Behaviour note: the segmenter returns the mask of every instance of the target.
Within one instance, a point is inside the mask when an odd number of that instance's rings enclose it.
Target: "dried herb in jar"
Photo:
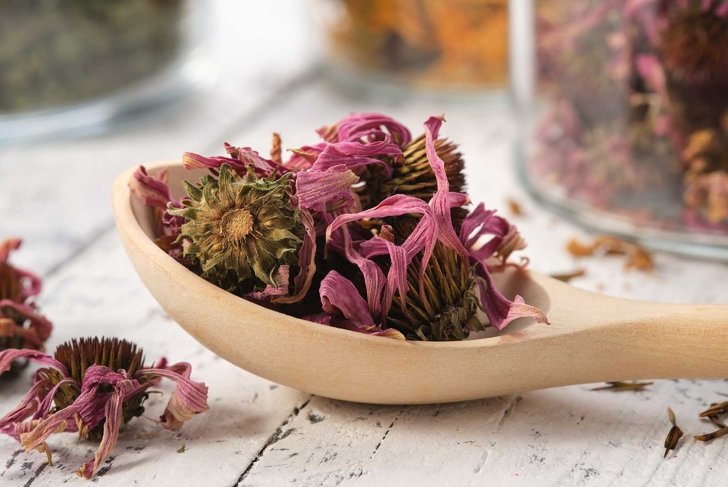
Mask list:
[[[132,0],[116,1],[94,0],[66,0],[59,2],[28,0],[3,0],[0,4],[0,30],[3,34],[3,40],[0,44],[0,114],[54,108],[100,98],[160,73],[174,62],[181,44],[181,23],[184,2],[180,0]]]

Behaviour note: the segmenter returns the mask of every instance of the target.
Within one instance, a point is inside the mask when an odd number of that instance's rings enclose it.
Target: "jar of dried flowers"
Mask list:
[[[330,72],[333,77],[350,81],[359,79],[365,74],[367,80],[433,89],[457,90],[501,86],[507,81],[507,0],[375,0],[321,0],[317,11],[325,27]]]
[[[111,118],[168,101],[187,91],[193,82],[191,67],[196,64],[201,24],[204,20],[204,6],[185,0],[131,0],[112,2],[93,0],[69,0],[58,2],[7,0],[0,3],[0,31],[2,35],[0,46],[0,141],[55,132],[65,132],[97,125]]]
[[[728,0],[589,0],[581,1],[535,0],[529,3],[533,31],[525,28],[514,44],[514,67],[521,75],[516,91],[527,116],[522,162],[523,174],[537,196],[580,221],[604,230],[636,237],[656,247],[728,259]]]

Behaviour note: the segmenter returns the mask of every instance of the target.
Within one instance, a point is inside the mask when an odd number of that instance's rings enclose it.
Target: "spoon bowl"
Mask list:
[[[489,333],[461,342],[414,342],[371,336],[314,323],[264,308],[218,288],[176,262],[153,243],[153,212],[130,193],[128,185],[135,169],[131,169],[119,175],[114,184],[113,201],[117,227],[130,260],[148,289],[166,312],[201,344],[231,363],[266,379],[325,397],[358,402],[384,404],[416,404],[461,401],[566,385],[605,381],[668,378],[728,378],[728,305],[683,305],[641,302],[611,297],[585,291],[540,274],[513,269],[494,277],[497,286],[508,298],[518,294],[548,314],[550,325],[537,324],[528,319],[519,319],[499,334]],[[180,163],[164,163],[147,166],[152,175],[166,168],[173,195],[182,195],[181,180],[193,180],[206,172],[185,171]]]

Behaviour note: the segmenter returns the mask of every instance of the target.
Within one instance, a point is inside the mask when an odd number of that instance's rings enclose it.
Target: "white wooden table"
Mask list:
[[[26,240],[15,261],[38,271],[46,278],[41,305],[56,326],[48,348],[75,336],[112,335],[131,339],[144,347],[149,361],[161,356],[193,363],[193,376],[208,383],[210,409],[173,434],[142,418],[132,421],[94,482],[100,485],[228,486],[237,485],[725,485],[728,468],[728,441],[695,442],[691,435],[714,429],[696,417],[710,402],[726,399],[728,381],[659,381],[643,393],[592,392],[588,384],[457,404],[409,407],[369,406],[330,400],[274,384],[231,366],[195,342],[163,314],[134,273],[114,232],[110,203],[110,185],[116,173],[129,166],[154,160],[178,158],[184,150],[217,154],[225,141],[267,150],[271,131],[282,132],[286,148],[312,141],[313,129],[355,110],[384,111],[417,128],[429,114],[446,112],[445,134],[460,143],[468,161],[469,188],[474,200],[505,209],[508,196],[523,202],[526,216],[513,218],[532,245],[527,251],[535,270],[562,273],[584,264],[588,274],[573,284],[615,295],[672,302],[728,302],[727,266],[657,254],[657,269],[650,274],[623,271],[621,258],[594,258],[576,263],[564,250],[565,242],[583,232],[549,214],[528,199],[514,179],[511,157],[513,123],[501,94],[476,102],[399,97],[352,100],[330,88],[317,69],[311,34],[301,2],[279,0],[268,2],[215,3],[214,59],[236,59],[212,91],[174,110],[136,121],[104,136],[0,147],[0,236],[18,235]],[[12,439],[0,437],[0,485],[45,486],[83,483],[73,472],[96,448],[70,434],[51,438],[55,464],[46,466],[44,454],[23,452]],[[676,452],[664,460],[662,444],[669,427],[664,411],[670,405],[687,435]],[[14,406],[30,383],[29,370],[20,380],[0,384],[0,414]],[[164,402],[155,396],[148,403],[148,416],[154,418]]]

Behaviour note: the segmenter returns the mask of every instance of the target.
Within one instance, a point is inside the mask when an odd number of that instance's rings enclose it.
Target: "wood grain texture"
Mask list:
[[[658,381],[643,393],[593,392],[585,385],[457,404],[409,407],[366,406],[308,396],[244,373],[205,350],[165,317],[134,274],[111,228],[109,185],[116,170],[137,161],[175,158],[183,149],[216,152],[223,140],[267,150],[271,130],[282,131],[285,148],[309,142],[314,128],[356,110],[383,110],[416,127],[431,113],[446,113],[448,122],[442,131],[459,142],[467,157],[470,192],[474,200],[505,209],[506,198],[514,197],[524,205],[525,215],[513,218],[531,244],[526,252],[534,269],[544,272],[565,272],[584,265],[587,275],[573,281],[577,286],[618,296],[682,303],[728,303],[727,266],[658,254],[654,273],[624,272],[620,257],[595,257],[576,261],[563,250],[568,239],[585,234],[550,215],[523,195],[511,171],[510,160],[513,125],[503,100],[495,97],[479,102],[444,100],[408,101],[407,96],[353,100],[337,93],[319,79],[282,87],[276,103],[264,102],[268,77],[242,95],[233,84],[222,93],[252,98],[253,102],[227,103],[225,96],[201,101],[193,112],[205,123],[191,122],[190,112],[173,113],[153,124],[97,138],[0,150],[0,233],[27,237],[27,247],[17,256],[28,266],[52,272],[40,304],[57,325],[49,347],[76,335],[110,333],[140,341],[150,358],[162,355],[192,362],[194,374],[210,385],[211,411],[195,418],[176,436],[141,418],[130,424],[96,484],[112,486],[143,485],[273,485],[581,485],[722,486],[728,465],[728,443],[719,439],[706,445],[692,440],[692,434],[711,432],[712,426],[697,419],[697,412],[728,394],[727,381]],[[56,464],[46,467],[42,453],[23,453],[12,439],[0,437],[0,486],[83,484],[71,473],[95,447],[63,434],[52,439]],[[670,427],[664,411],[670,405],[687,436],[665,461],[661,444]],[[22,380],[0,385],[0,413],[12,408],[28,385],[28,371]],[[464,364],[455,364],[452,374],[479,374]],[[162,404],[158,399],[147,414],[154,419]],[[288,64],[283,48],[272,60]],[[184,444],[186,453],[175,453]]]

